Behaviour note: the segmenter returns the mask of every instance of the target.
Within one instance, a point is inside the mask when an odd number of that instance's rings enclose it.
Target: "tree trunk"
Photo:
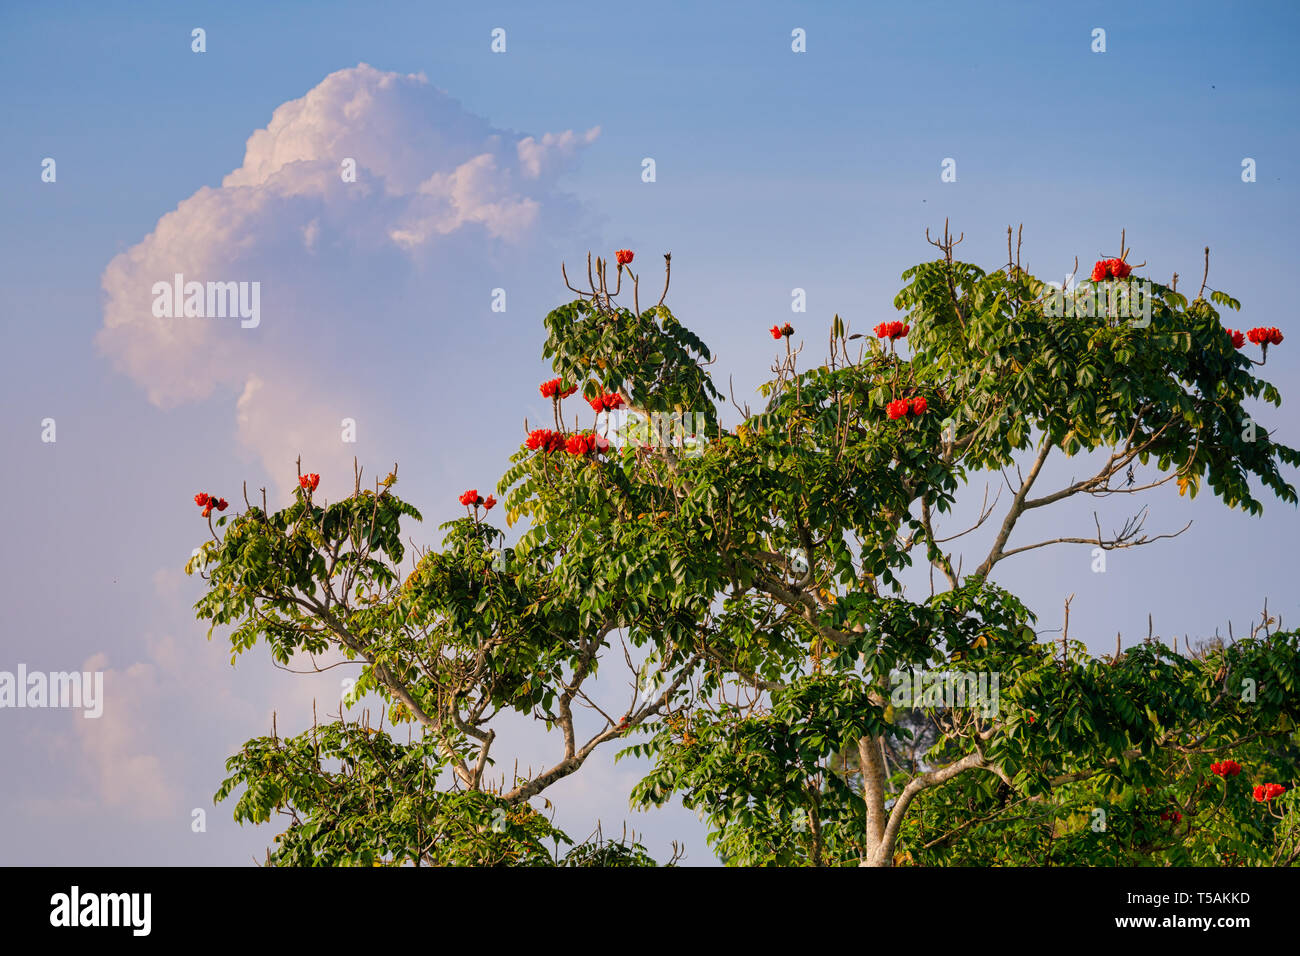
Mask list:
[[[893,838],[886,835],[886,814],[884,805],[886,781],[885,765],[882,750],[882,739],[877,737],[863,737],[858,740],[859,762],[863,778],[864,800],[866,807],[866,839],[867,851],[860,863],[861,866],[892,866],[892,852]]]

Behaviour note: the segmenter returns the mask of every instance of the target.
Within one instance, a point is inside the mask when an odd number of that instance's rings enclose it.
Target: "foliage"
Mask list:
[[[1258,781],[1288,782],[1295,758],[1300,638],[1266,618],[1250,637],[1201,655],[1178,655],[1155,642],[1097,659],[1078,641],[1039,642],[1034,612],[992,580],[1001,560],[1051,544],[1083,544],[1106,550],[1149,544],[1140,514],[1120,532],[1010,545],[1022,514],[1079,495],[1126,495],[1175,480],[1182,494],[1208,489],[1228,506],[1260,513],[1259,487],[1290,504],[1298,499],[1281,472],[1300,458],[1251,418],[1245,403],[1282,401],[1224,329],[1215,306],[1240,307],[1226,292],[1192,300],[1150,279],[1150,324],[1106,314],[1045,315],[1047,286],[1013,262],[992,273],[954,259],[947,237],[939,259],[908,269],[895,304],[908,321],[905,337],[865,338],[834,318],[827,361],[802,371],[789,335],[760,409],[723,428],[708,367],[713,354],[664,307],[621,306],[607,264],[598,259],[590,290],[548,315],[545,353],[555,373],[590,397],[618,391],[634,413],[697,412],[708,425],[703,447],[668,440],[579,453],[520,447],[498,485],[508,526],[521,525],[513,547],[477,505],[444,526],[443,549],[424,553],[403,581],[402,520],[421,517],[384,482],[327,505],[302,486],[290,506],[272,514],[265,505],[215,520],[214,537],[190,565],[209,581],[198,616],[230,630],[235,654],[265,640],[275,660],[332,651],[360,665],[356,693],[381,696],[391,725],[410,724],[410,741],[339,718],[296,737],[252,740],[230,762],[220,800],[240,789],[235,817],[256,824],[278,809],[290,818],[272,862],[641,865],[654,862],[636,840],[584,842],[561,859],[545,846],[574,843],[535,808],[543,792],[612,740],[651,765],[630,799],[642,808],[678,799],[708,820],[713,847],[730,864],[831,865],[915,863],[1206,864],[1295,862],[1300,849],[1294,790],[1271,802],[1253,800],[1244,779],[1208,775],[1211,761],[1231,755]],[[1026,466],[986,556],[968,573],[935,526],[978,472]],[[558,735],[557,756],[544,770],[491,784],[493,719],[504,711],[533,716]],[[996,676],[1000,693],[983,707],[891,700],[891,686],[905,673]],[[641,692],[621,716],[602,711],[585,689],[620,640]],[[1094,462],[1097,473],[1035,498],[1031,493],[1050,453]],[[948,587],[919,598],[907,595],[902,575],[917,562],[939,573]],[[568,434],[558,394],[554,426]]]

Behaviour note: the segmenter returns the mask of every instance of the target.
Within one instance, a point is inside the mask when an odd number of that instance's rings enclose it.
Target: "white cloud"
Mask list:
[[[178,812],[178,792],[159,755],[141,750],[143,743],[152,739],[144,703],[156,701],[162,688],[155,667],[150,663],[138,662],[123,670],[108,669],[106,654],[98,653],[87,660],[81,669],[85,672],[103,671],[105,700],[102,715],[96,719],[79,719],[75,721],[76,732],[81,742],[83,755],[92,771],[100,800],[105,806],[129,810],[132,814],[146,818],[164,818]]]
[[[523,173],[528,178],[540,178],[544,172],[551,173],[563,168],[574,155],[579,147],[593,143],[600,133],[600,127],[596,126],[580,136],[571,130],[559,134],[545,133],[540,141],[530,136],[518,141],[516,149]]]
[[[330,74],[306,95],[278,106],[266,127],[248,137],[243,163],[215,188],[205,186],[162,217],[149,235],[110,262],[103,275],[104,321],[96,341],[115,367],[140,385],[154,404],[166,408],[216,397],[231,402],[238,444],[279,478],[301,453],[305,469],[342,481],[329,494],[347,491],[354,448],[340,441],[340,419],[351,416],[372,426],[394,419],[391,384],[383,368],[358,367],[377,341],[407,341],[414,330],[406,316],[427,301],[451,305],[454,295],[482,294],[467,282],[475,267],[488,274],[503,261],[517,261],[520,246],[538,240],[539,229],[565,225],[576,204],[555,187],[555,179],[598,134],[598,128],[522,137],[494,128],[419,75],[403,75],[362,65]],[[261,321],[255,328],[241,328],[238,318],[158,318],[153,315],[153,284],[178,275],[188,281],[259,282]],[[347,158],[356,163],[356,182],[344,182],[340,173]],[[449,308],[436,318],[451,322],[456,310]]]

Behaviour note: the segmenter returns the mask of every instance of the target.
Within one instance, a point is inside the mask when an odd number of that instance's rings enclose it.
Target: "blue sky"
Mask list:
[[[1044,278],[1117,252],[1121,227],[1147,275],[1198,285],[1203,246],[1213,247],[1210,283],[1244,302],[1238,326],[1277,325],[1293,338],[1298,72],[1292,51],[1300,14],[1292,4],[895,4],[278,4],[9,5],[0,14],[0,176],[2,356],[6,618],[0,665],[63,670],[101,655],[111,701],[101,727],[67,712],[3,712],[0,862],[246,862],[271,840],[270,830],[237,830],[210,801],[227,754],[268,727],[271,709],[294,723],[333,684],[274,673],[263,657],[230,662],[188,611],[199,590],[178,571],[202,535],[188,499],[203,486],[233,498],[240,482],[281,492],[297,456],[348,413],[362,416],[356,452],[373,475],[400,461],[404,494],[425,512],[422,543],[433,543],[461,488],[493,484],[537,403],[543,314],[563,300],[558,261],[631,246],[649,277],[661,250],[674,253],[672,307],[720,356],[714,377],[750,397],[774,356],[765,328],[790,318],[815,351],[835,311],[861,330],[889,317],[902,270],[934,253],[923,239],[949,219],[966,237],[958,255],[992,269],[1005,261],[1005,226],[1024,222],[1024,261]],[[1300,623],[1294,590],[1295,508],[1271,502],[1262,520],[1162,489],[1150,497],[1152,532],[1195,524],[1181,539],[1111,556],[1108,574],[1092,575],[1086,548],[1047,550],[1007,561],[1001,577],[1056,627],[1062,599],[1075,592],[1070,628],[1098,648],[1144,633],[1149,610],[1160,633],[1203,633],[1256,616],[1261,600]],[[433,101],[418,84],[377,108],[368,131],[293,129],[296,144],[336,135],[388,170],[388,188],[407,174],[453,173],[470,156],[505,142],[493,168],[465,181],[465,219],[412,252],[375,241],[382,216],[425,210],[413,178],[398,200],[379,189],[362,205],[284,182],[245,209],[222,184],[277,109],[364,62],[380,74],[420,74],[451,99]],[[264,281],[268,321],[255,335],[224,328],[178,352],[101,334],[143,268],[162,268],[181,246],[189,262],[226,263],[229,277]],[[636,771],[606,761],[559,798],[574,833],[628,819],[662,857],[670,839],[686,840],[693,863],[710,860],[700,825],[684,810],[629,815],[622,798]],[[600,127],[589,144],[551,146],[539,177],[512,163],[517,140]],[[1300,384],[1292,349],[1271,353],[1265,375],[1290,396]],[[1092,503],[1018,532],[1086,533]],[[1285,442],[1300,444],[1290,404],[1260,414]],[[146,238],[190,199],[173,240]],[[208,833],[190,831],[191,808],[208,809]],[[510,293],[505,315],[488,310],[493,287]],[[807,289],[808,313],[790,315],[794,287]],[[57,419],[58,442],[39,441],[43,418]],[[192,28],[206,29],[207,53],[190,52]],[[506,29],[507,53],[489,51],[494,27]],[[940,183],[940,162],[956,159],[957,182]],[[807,31],[807,53],[790,51],[793,28]],[[40,181],[43,158],[57,160],[57,182]],[[1242,158],[1257,161],[1257,182],[1241,182]],[[1106,53],[1090,51],[1095,27],[1106,29]],[[656,182],[641,182],[643,158],[656,160]],[[1043,478],[1069,479],[1066,463]]]

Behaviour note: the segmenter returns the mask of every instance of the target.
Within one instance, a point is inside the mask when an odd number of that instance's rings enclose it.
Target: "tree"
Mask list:
[[[1269,619],[1248,638],[1187,656],[1154,641],[1096,659],[1066,633],[1040,642],[1034,612],[992,580],[1001,561],[1044,546],[1076,543],[1104,551],[1152,543],[1141,511],[1120,530],[1023,544],[1013,538],[1022,515],[1074,497],[1134,494],[1173,480],[1191,496],[1206,486],[1226,504],[1259,514],[1252,479],[1287,503],[1298,499],[1279,469],[1300,459],[1246,414],[1248,400],[1280,405],[1278,390],[1253,374],[1283,337],[1275,328],[1250,331],[1262,358],[1251,360],[1214,307],[1241,307],[1218,290],[1189,302],[1172,285],[1133,286],[1125,247],[1067,297],[1020,267],[1018,251],[993,273],[955,259],[946,226],[939,258],[908,270],[895,304],[905,318],[857,335],[836,315],[825,363],[801,371],[790,325],[770,329],[786,351],[763,390],[767,405],[729,429],[721,425],[708,348],[665,307],[672,259],[658,303],[642,310],[630,251],[588,266],[588,285],[546,318],[555,426],[531,430],[498,485],[508,527],[521,526],[513,547],[488,519],[496,498],[465,492],[466,516],[445,524],[442,550],[424,552],[403,581],[402,520],[421,516],[391,491],[396,475],[333,504],[315,500],[316,476],[302,476],[293,504],[274,513],[263,503],[211,524],[212,538],[189,565],[208,579],[198,616],[228,626],[236,654],[264,642],[277,660],[333,651],[361,665],[355,693],[380,695],[392,727],[407,723],[408,738],[341,718],[294,737],[252,739],[230,762],[218,799],[242,789],[235,818],[260,823],[277,810],[289,818],[272,863],[653,863],[636,839],[572,841],[533,804],[605,744],[651,761],[630,799],[643,808],[677,797],[704,815],[721,858],[735,864],[1294,862],[1299,813],[1286,779],[1295,760],[1300,636]],[[935,525],[980,472],[1001,472],[1012,500],[981,506],[977,526],[995,518],[993,546],[969,574]],[[533,716],[558,736],[556,755],[542,771],[493,782],[494,721],[505,711]],[[606,713],[589,693],[600,666],[619,646],[637,680],[625,714]],[[1036,486],[1050,454],[1093,459],[1095,474],[1046,493]],[[918,560],[932,569],[929,595],[909,598],[900,576]],[[594,413],[591,428],[567,424],[564,402],[580,389]]]

